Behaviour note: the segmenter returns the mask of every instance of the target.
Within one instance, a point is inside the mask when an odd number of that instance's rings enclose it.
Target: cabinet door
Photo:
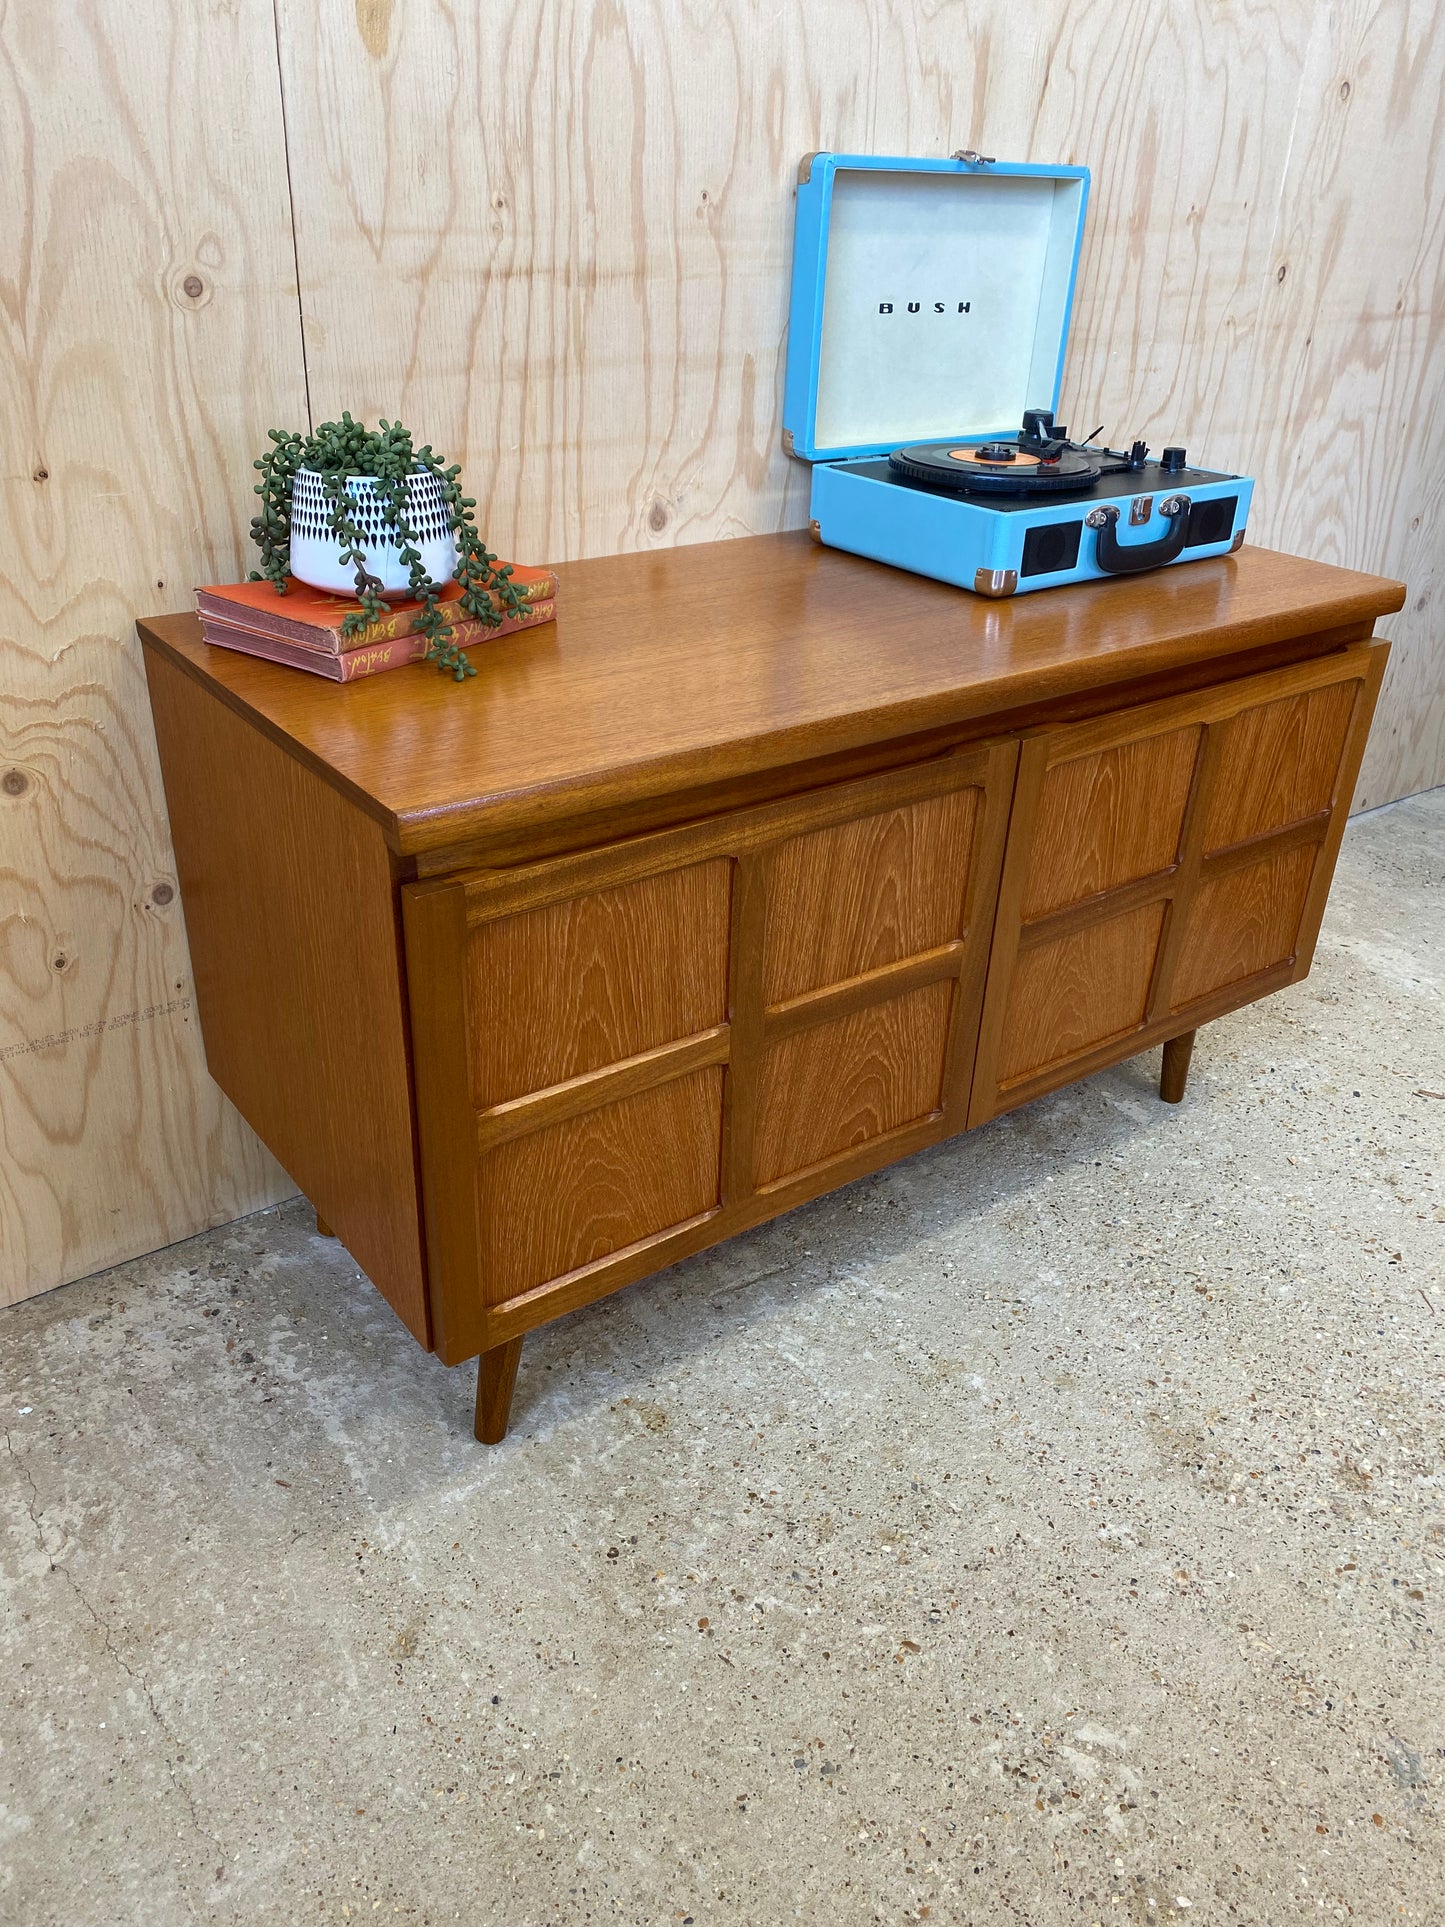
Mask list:
[[[1305,663],[1070,726],[1039,730],[1023,739],[969,1120],[976,1123],[1304,976],[1309,966],[1388,647],[1363,643]]]
[[[453,1363],[964,1125],[1017,751],[1010,740],[695,824],[515,868],[477,869],[403,889],[431,1301],[438,1350]]]

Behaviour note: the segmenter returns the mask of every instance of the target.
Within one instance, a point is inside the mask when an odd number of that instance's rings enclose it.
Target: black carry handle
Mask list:
[[[1187,496],[1173,496],[1159,505],[1161,514],[1169,518],[1170,526],[1166,534],[1149,543],[1121,545],[1115,533],[1120,511],[1113,506],[1100,506],[1091,511],[1085,520],[1096,529],[1096,558],[1100,568],[1109,574],[1124,574],[1145,571],[1170,563],[1182,553],[1186,541],[1191,504]]]

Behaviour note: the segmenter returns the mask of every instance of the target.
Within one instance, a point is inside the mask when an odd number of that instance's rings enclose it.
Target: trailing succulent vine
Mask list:
[[[346,564],[355,568],[359,609],[343,618],[343,635],[354,636],[385,617],[388,607],[379,594],[380,581],[366,570],[363,532],[356,521],[346,483],[350,476],[372,477],[395,533],[399,558],[410,570],[410,594],[423,604],[413,626],[428,642],[426,657],[461,681],[477,671],[457,642],[449,619],[422,565],[417,534],[408,521],[408,477],[427,471],[439,481],[457,554],[455,576],[461,590],[460,605],[464,613],[494,628],[507,616],[524,613],[525,605],[510,580],[511,570],[487,550],[475,523],[475,500],[460,493],[460,465],[443,466],[429,445],[416,449],[410,432],[401,423],[381,420],[374,432],[346,412],[339,422],[324,423],[311,435],[271,429],[271,448],[253,464],[260,476],[254,492],[262,499],[250,529],[261,555],[261,570],[252,572],[251,580],[267,580],[284,596],[289,572],[292,487],[298,468],[313,471],[321,477],[330,528]]]

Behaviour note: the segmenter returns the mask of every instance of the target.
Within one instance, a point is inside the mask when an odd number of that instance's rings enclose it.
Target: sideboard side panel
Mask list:
[[[186,919],[208,1070],[419,1341],[430,1344],[407,1044],[402,956],[391,857],[378,825],[158,651],[146,649],[147,672]]]

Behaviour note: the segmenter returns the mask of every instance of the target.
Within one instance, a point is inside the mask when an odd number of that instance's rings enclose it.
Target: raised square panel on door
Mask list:
[[[1292,962],[1309,884],[1318,858],[1317,844],[1293,848],[1202,883],[1182,913],[1183,931],[1169,995],[1171,1009],[1179,1012],[1212,993]]]
[[[779,1006],[803,993],[851,979],[961,939],[973,841],[982,792],[973,785],[789,839],[772,852],[768,867],[764,997],[769,1006]]]
[[[1144,1022],[1166,908],[1161,899],[1019,949],[998,1053],[997,1078],[1005,1091],[1135,1031]]]
[[[1188,795],[1202,731],[1194,724],[1067,758],[1046,768],[1037,808],[1035,831],[1020,915],[1027,923],[1125,884],[1163,872],[1176,862]]]
[[[1295,978],[1307,969],[1383,666],[1385,647],[1360,644],[1300,664],[1028,736],[1021,757],[970,1108],[972,1124],[1177,1033]]]
[[[1221,741],[1207,801],[1202,847],[1207,855],[1328,812],[1359,686],[1353,678],[1255,705],[1217,725]]]
[[[718,1204],[722,1068],[713,1064],[496,1145],[483,1155],[477,1191],[484,1302],[498,1306],[634,1245],[667,1228],[698,1220]]]
[[[884,999],[786,1035],[765,1050],[759,1090],[755,1177],[760,1188],[819,1166],[911,1124],[940,1114],[954,982],[947,980],[924,985],[898,997]]]
[[[467,965],[471,1000],[474,1097],[484,1109],[540,1090],[720,1024],[726,1012],[730,863],[717,858],[478,923],[469,932]]]

